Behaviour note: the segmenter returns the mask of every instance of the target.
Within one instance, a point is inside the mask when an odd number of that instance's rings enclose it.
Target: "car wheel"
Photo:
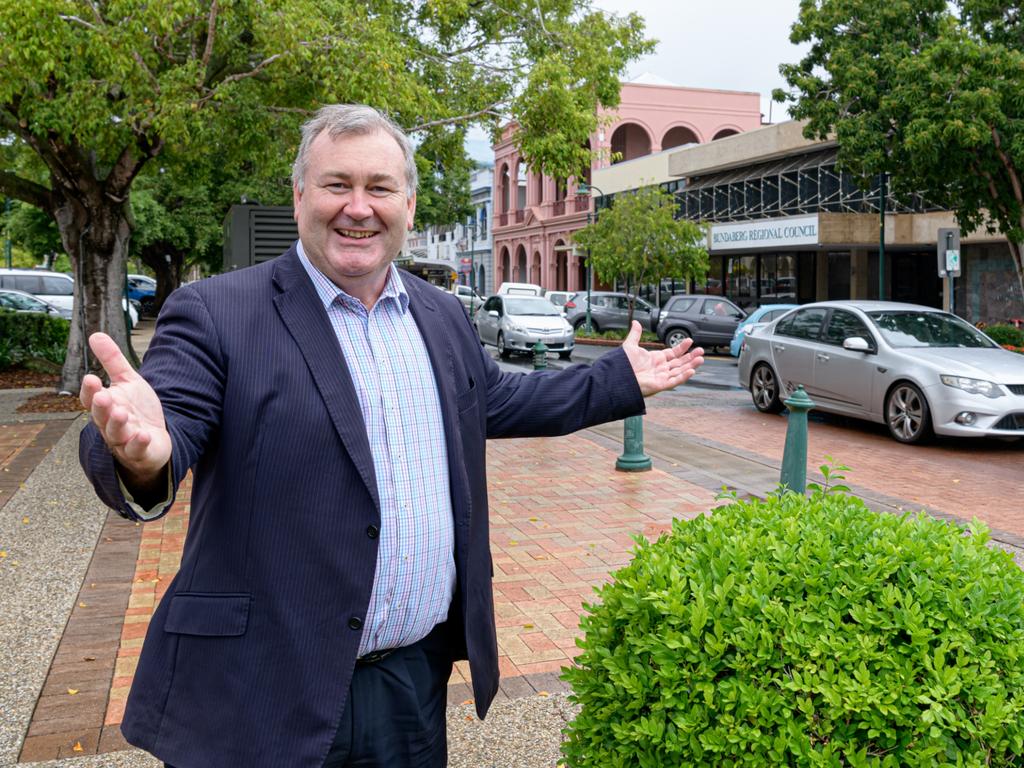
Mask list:
[[[572,350],[568,350],[566,351],[561,351],[558,353],[559,359],[564,360],[571,360]]]
[[[506,347],[504,339],[503,333],[499,332],[497,336],[496,344],[499,354],[502,359],[510,359],[512,351]]]
[[[665,342],[669,347],[676,347],[686,339],[691,337],[689,332],[686,329],[678,328],[670,330],[666,335]]]
[[[769,365],[763,363],[756,366],[751,375],[750,391],[755,407],[763,413],[779,413],[783,408],[783,404],[780,398],[780,388],[778,379],[774,371]]]
[[[895,385],[888,395],[886,402],[886,423],[893,438],[900,442],[910,444],[922,442],[932,435],[930,410],[923,394],[917,386],[908,382],[902,382]]]

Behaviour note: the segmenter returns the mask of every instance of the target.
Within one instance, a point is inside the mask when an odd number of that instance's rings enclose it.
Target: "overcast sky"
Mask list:
[[[785,85],[778,71],[779,64],[798,61],[804,49],[789,43],[790,28],[798,15],[799,0],[593,0],[595,7],[619,15],[635,11],[645,18],[647,36],[659,40],[656,52],[630,65],[625,79],[629,80],[647,72],[682,86],[750,91],[760,93],[763,119],[778,122],[787,118],[783,105],[771,103],[771,90]],[[473,140],[467,143],[472,155],[480,159],[494,160],[488,142],[474,132]]]

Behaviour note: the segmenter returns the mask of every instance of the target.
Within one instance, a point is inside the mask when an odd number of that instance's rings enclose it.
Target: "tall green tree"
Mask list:
[[[1018,0],[802,0],[799,16],[790,33],[793,43],[810,43],[810,49],[801,61],[779,67],[791,89],[775,91],[776,100],[791,100],[790,115],[808,121],[804,135],[821,138],[833,133],[839,141],[841,166],[864,177],[883,172],[891,173],[896,194],[922,193],[934,203],[953,209],[963,231],[997,228],[1008,238],[1022,302],[1024,298],[1024,179],[1024,20]]]
[[[622,277],[631,285],[640,285],[650,282],[657,283],[666,278],[705,278],[709,266],[705,228],[696,222],[675,217],[676,203],[674,196],[657,186],[647,186],[634,191],[617,195],[610,209],[599,211],[596,220],[573,234],[574,243],[587,250],[589,263],[600,280],[609,284]],[[629,309],[629,322],[633,319],[634,303],[631,299]]]
[[[596,124],[597,107],[614,107],[618,100],[618,80],[628,61],[650,50],[637,15],[620,19],[591,11],[584,0],[73,0],[0,0],[0,192],[37,206],[55,219],[79,281],[78,322],[73,324],[61,387],[76,391],[84,374],[82,347],[89,332],[106,331],[127,351],[127,335],[118,298],[132,230],[130,195],[137,177],[166,151],[186,160],[218,148],[226,164],[242,158],[285,170],[297,142],[296,125],[322,103],[364,102],[385,110],[436,154],[428,159],[436,169],[455,168],[466,160],[444,136],[474,123],[497,131],[501,123],[527,113],[518,140],[529,163],[554,175],[570,176],[584,165],[576,151]],[[533,141],[557,128],[558,141]]]

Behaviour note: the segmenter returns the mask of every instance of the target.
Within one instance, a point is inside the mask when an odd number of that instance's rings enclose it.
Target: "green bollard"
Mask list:
[[[624,418],[624,449],[622,455],[617,459],[615,467],[618,471],[636,472],[651,470],[653,461],[643,452],[643,425],[642,416],[638,415]]]
[[[532,348],[533,358],[533,366],[534,370],[542,370],[547,368],[547,355],[548,349],[544,343],[539,339]]]
[[[796,390],[784,403],[789,410],[788,424],[781,470],[780,483],[783,488],[800,494],[805,494],[808,436],[808,425],[807,414],[815,405],[804,390],[803,386],[799,385]]]

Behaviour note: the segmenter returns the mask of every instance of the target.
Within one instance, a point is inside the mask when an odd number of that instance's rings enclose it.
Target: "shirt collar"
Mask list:
[[[342,289],[312,264],[305,252],[300,239],[296,244],[297,253],[300,261],[310,278],[319,297],[327,309],[336,302],[351,307],[364,307],[361,301],[352,296]],[[409,296],[401,279],[398,269],[392,261],[389,265],[388,277],[383,291],[378,300],[378,304],[386,299],[394,300],[403,314],[408,310]]]

